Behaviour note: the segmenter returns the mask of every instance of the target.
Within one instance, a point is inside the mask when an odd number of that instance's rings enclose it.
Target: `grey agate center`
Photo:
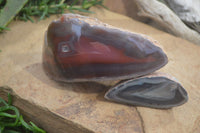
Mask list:
[[[184,103],[188,100],[187,93],[182,86],[178,83],[166,77],[150,77],[152,78],[147,77],[144,77],[133,80],[129,80],[119,84],[112,88],[106,93],[105,98],[116,102],[140,106],[144,106],[156,108],[170,108]]]

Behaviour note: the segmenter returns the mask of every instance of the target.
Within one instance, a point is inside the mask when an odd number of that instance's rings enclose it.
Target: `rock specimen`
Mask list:
[[[167,57],[160,47],[154,45],[155,42],[152,41],[147,37],[143,35],[133,33],[117,29],[102,23],[97,20],[86,17],[80,16],[81,15],[65,14],[60,20],[52,22],[49,27],[46,36],[44,52],[44,65],[45,69],[53,79],[61,81],[84,81],[112,79],[123,79],[132,77],[136,77],[150,73],[164,66],[167,62]]]
[[[95,19],[74,14],[64,14],[60,20],[54,21],[50,24],[47,32],[45,36],[45,43],[43,51],[43,64],[45,72],[53,79],[58,81],[71,82],[92,81],[122,79],[134,78],[154,72],[164,66],[167,62],[167,56],[162,50],[162,49],[155,45],[157,42],[144,35],[134,33],[113,27],[103,23]],[[178,105],[186,101],[187,97],[187,93],[177,93],[182,96],[173,95],[180,90],[179,87],[171,88],[173,89],[167,88],[171,85],[173,84],[171,80],[167,80],[163,82],[154,78],[149,80],[151,84],[147,84],[148,88],[144,85],[136,88],[145,88],[140,92],[145,92],[144,89],[153,90],[152,97],[146,97],[146,94],[140,94],[144,99],[133,101],[136,99],[134,98],[129,99],[129,95],[123,95],[127,92],[132,92],[132,89],[128,88],[119,88],[125,90],[119,95],[115,95],[115,91],[113,96],[126,97],[128,98],[128,102],[138,106],[140,102],[144,106],[150,106],[148,102],[153,102],[151,107],[162,108],[166,108]],[[160,102],[162,96],[166,92],[165,102]],[[153,87],[154,86],[164,86],[169,83],[168,87],[159,89],[159,87]],[[110,97],[112,91],[111,90],[106,97],[117,99],[119,98]],[[135,91],[135,81],[133,79],[133,91]],[[181,91],[185,90],[181,87]],[[148,89],[152,86],[153,89]],[[144,78],[140,80],[143,82]]]
[[[154,75],[150,75],[135,79],[131,79],[124,82],[118,84],[112,88],[106,93],[105,98],[114,101],[122,103],[134,105],[151,107],[158,108],[170,108],[174,106],[180,105],[186,102],[188,98],[187,93],[181,85],[172,77],[173,78],[163,75],[156,74]]]

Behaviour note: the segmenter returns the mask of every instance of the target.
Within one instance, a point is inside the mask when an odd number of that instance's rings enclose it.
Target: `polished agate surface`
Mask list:
[[[168,60],[167,56],[154,40],[145,35],[134,33],[105,24],[96,19],[75,14],[65,14],[58,20],[53,21],[48,27],[48,29],[45,35],[45,42],[43,50],[43,66],[44,70],[49,77],[57,81],[70,82],[97,81],[120,80],[128,80],[120,83],[113,87],[106,93],[105,98],[120,103],[157,108],[168,108],[180,105],[186,102],[188,98],[187,93],[181,85],[176,81],[164,76],[145,76],[148,74],[152,73],[167,64]]]
[[[188,98],[187,92],[185,90],[177,81],[164,76],[158,76],[154,77],[143,77],[135,79],[132,79],[119,84],[113,87],[106,93],[105,98],[116,102],[134,105],[140,106],[144,106],[156,108],[169,108],[180,105],[186,102],[187,102]]]
[[[136,77],[150,73],[164,66],[167,62],[167,57],[163,50],[154,44],[157,43],[153,41],[146,36],[130,32],[116,28],[112,27],[97,20],[91,18],[78,15],[71,14],[67,14],[62,16],[61,20],[53,21],[49,26],[47,32],[45,36],[45,42],[43,58],[43,62],[46,72],[55,80],[71,82],[72,81],[76,82],[83,81],[100,80],[111,79],[121,79],[133,77]]]

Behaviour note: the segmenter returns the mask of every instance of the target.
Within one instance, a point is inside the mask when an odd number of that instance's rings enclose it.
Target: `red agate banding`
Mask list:
[[[95,19],[74,14],[64,14],[60,20],[54,21],[49,25],[47,32],[45,36],[45,43],[43,55],[43,63],[45,70],[49,76],[56,80],[63,81],[71,82],[103,80],[108,79],[123,79],[132,77],[136,77],[150,73],[154,72],[164,66],[168,62],[167,57],[160,47],[156,46],[154,41],[153,41],[144,35],[134,33],[113,27],[103,23]]]

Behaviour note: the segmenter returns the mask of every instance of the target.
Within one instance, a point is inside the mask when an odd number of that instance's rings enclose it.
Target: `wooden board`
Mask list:
[[[24,111],[22,112],[44,128],[50,133],[67,133],[65,132],[74,133],[90,133],[94,132],[99,133],[161,133],[177,133],[200,132],[200,81],[200,47],[190,43],[184,40],[165,33],[121,15],[113,13],[103,9],[93,9],[97,14],[90,14],[90,15],[98,18],[106,23],[132,31],[149,35],[158,41],[166,51],[169,58],[169,63],[162,69],[160,71],[168,73],[176,77],[186,89],[189,95],[189,101],[185,104],[181,106],[166,110],[153,109],[149,108],[128,106],[110,102],[102,98],[109,87],[95,83],[59,83],[50,79],[44,74],[41,63],[42,59],[41,57],[44,38],[44,34],[47,28],[49,23],[58,17],[54,16],[38,23],[25,22],[17,21],[10,24],[11,31],[0,35],[0,48],[2,51],[0,54],[0,86],[8,86],[12,88],[12,93],[14,96],[14,104]],[[0,96],[6,98],[6,93],[11,90],[5,89],[0,89]]]

